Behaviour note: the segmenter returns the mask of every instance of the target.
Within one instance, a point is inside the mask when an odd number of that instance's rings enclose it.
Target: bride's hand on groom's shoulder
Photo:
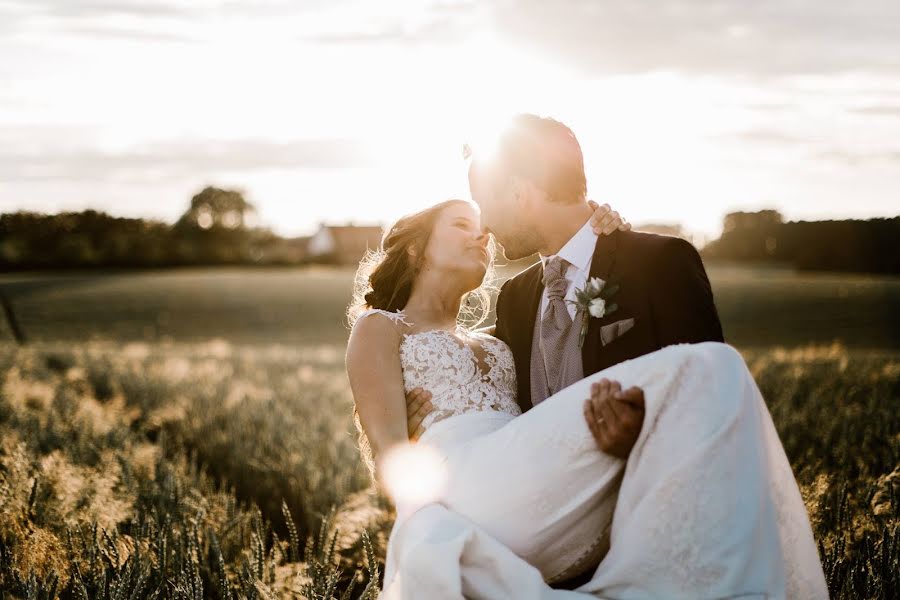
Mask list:
[[[433,408],[431,401],[432,396],[430,392],[421,388],[415,388],[406,394],[408,429],[410,440],[414,441],[418,439],[424,431],[422,424],[425,418]]]
[[[623,391],[619,382],[602,379],[591,385],[591,397],[584,402],[584,415],[589,428],[601,451],[622,459],[627,459],[639,435],[643,423],[645,410],[643,391],[635,386]]]
[[[598,205],[598,203],[592,200],[588,200],[588,203],[594,211],[590,220],[593,231],[599,235],[608,235],[617,230],[628,231],[632,228],[631,224],[624,220],[617,211],[613,211],[609,204]]]

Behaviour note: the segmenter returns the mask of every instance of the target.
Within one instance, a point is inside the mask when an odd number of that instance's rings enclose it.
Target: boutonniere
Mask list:
[[[575,290],[575,300],[570,302],[574,303],[582,311],[581,328],[579,338],[579,348],[583,347],[583,345],[591,317],[600,319],[616,311],[618,306],[610,300],[619,291],[619,284],[605,281],[597,276],[588,280],[583,288]]]

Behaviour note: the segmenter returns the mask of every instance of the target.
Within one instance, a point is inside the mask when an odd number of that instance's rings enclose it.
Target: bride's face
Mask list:
[[[481,285],[491,259],[488,247],[489,236],[482,231],[479,212],[475,206],[467,202],[459,202],[446,207],[437,218],[426,248],[422,270],[434,270],[451,276],[464,278],[467,288],[474,289]]]

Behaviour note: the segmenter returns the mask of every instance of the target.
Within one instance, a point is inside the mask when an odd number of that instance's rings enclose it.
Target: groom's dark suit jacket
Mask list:
[[[587,376],[613,365],[676,343],[712,341],[724,341],[709,282],[699,254],[689,242],[678,238],[639,232],[618,232],[598,238],[590,268],[590,276],[618,282],[619,290],[611,300],[618,305],[618,310],[601,318],[590,318],[588,332],[582,349],[583,373]],[[495,335],[509,345],[513,353],[518,379],[518,402],[523,412],[532,408],[530,384],[531,354],[535,321],[543,293],[542,268],[540,261],[503,284],[498,300]],[[625,330],[629,319],[633,319],[630,329]]]
[[[583,370],[585,377],[611,366],[673,344],[724,340],[710,285],[699,254],[690,243],[678,238],[638,232],[617,232],[597,239],[589,276],[619,283],[619,290],[610,301],[619,305],[617,310],[601,319],[591,318],[582,351]],[[531,356],[535,321],[541,303],[543,270],[540,261],[503,284],[498,300],[495,335],[509,345],[514,356],[518,382],[518,401],[523,413],[532,408],[530,382]],[[593,569],[571,579],[553,584],[554,588],[572,590],[590,580]],[[633,319],[631,328],[625,329],[629,319]]]

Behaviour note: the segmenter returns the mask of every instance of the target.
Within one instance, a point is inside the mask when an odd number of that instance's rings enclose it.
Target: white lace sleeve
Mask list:
[[[368,309],[357,316],[357,321],[371,314],[381,314],[391,319],[395,323],[401,323],[409,327],[413,325],[406,320],[406,316],[403,310],[393,312],[381,309]]]

